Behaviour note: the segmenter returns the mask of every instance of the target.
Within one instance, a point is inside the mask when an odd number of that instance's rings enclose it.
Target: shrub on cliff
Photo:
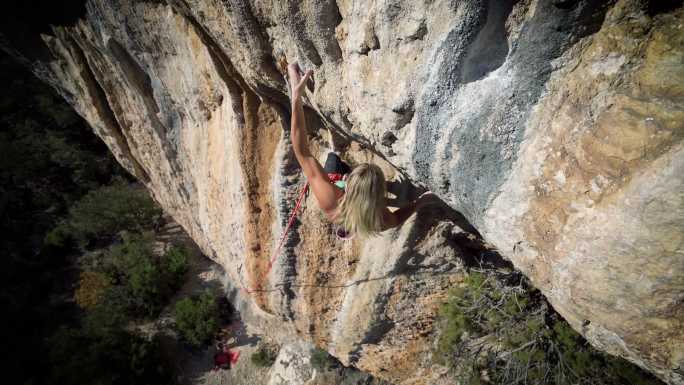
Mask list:
[[[473,271],[464,280],[460,286],[451,290],[448,300],[440,309],[440,334],[433,356],[436,362],[450,366],[454,376],[463,382],[471,384],[487,383],[506,384],[528,383],[617,385],[626,383],[643,385],[661,383],[651,375],[619,358],[611,357],[594,349],[555,312],[537,290],[533,289],[521,275],[515,272],[508,273]]]
[[[312,367],[318,370],[322,371],[330,369],[336,366],[336,360],[326,351],[319,348],[315,348],[310,350],[310,363]]]
[[[195,298],[185,298],[177,302],[175,306],[174,313],[176,324],[176,328],[183,339],[191,345],[198,347],[210,341],[217,331],[219,324],[218,316],[219,311],[215,295],[209,291],[206,291]]]
[[[260,344],[256,352],[252,353],[250,359],[253,364],[260,367],[269,367],[273,365],[277,357],[277,350],[272,346],[264,344]]]

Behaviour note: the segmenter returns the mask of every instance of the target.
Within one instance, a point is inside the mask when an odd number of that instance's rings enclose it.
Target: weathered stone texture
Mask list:
[[[233,295],[245,318],[273,336],[297,334],[330,351],[341,361],[395,382],[406,384],[439,383],[441,370],[430,363],[436,306],[484,247],[466,247],[471,222],[486,240],[532,279],[562,315],[595,346],[633,361],[671,383],[684,384],[684,181],[684,8],[662,9],[638,0],[617,1],[485,0],[454,1],[210,0],[120,1],[88,0],[87,13],[76,25],[57,27],[43,38],[54,59],[31,63],[36,73],[55,86],[104,140],[121,163],[140,179],[209,256],[224,266],[236,289]],[[368,240],[338,241],[310,196],[271,271],[268,262],[303,182],[288,144],[289,98],[281,64],[286,58],[316,72],[305,99],[313,149],[323,158],[329,137],[351,162],[374,161],[383,167],[401,199],[413,194],[405,180],[433,189],[447,203],[427,208],[400,228]],[[242,285],[259,290],[251,295],[238,288]]]

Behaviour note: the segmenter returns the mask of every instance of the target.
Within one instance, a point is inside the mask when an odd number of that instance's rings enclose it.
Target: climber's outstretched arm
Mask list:
[[[434,199],[435,195],[429,191],[422,194],[417,199],[410,202],[406,205],[392,212],[388,209],[385,210],[384,217],[385,229],[396,227],[401,225],[414,213],[419,209],[428,203],[430,199]]]
[[[334,186],[329,182],[326,174],[319,162],[311,153],[309,149],[308,140],[306,132],[306,125],[301,96],[307,81],[312,74],[311,70],[302,76],[301,72],[298,65],[295,63],[288,65],[288,70],[292,94],[291,137],[294,152],[297,160],[301,167],[318,202],[320,207],[327,215],[330,219],[334,216],[337,206],[337,193]]]

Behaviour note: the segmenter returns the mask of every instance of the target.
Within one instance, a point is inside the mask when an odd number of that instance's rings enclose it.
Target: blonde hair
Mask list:
[[[345,192],[336,214],[336,221],[344,227],[347,232],[364,236],[376,234],[383,230],[383,216],[386,205],[386,184],[383,172],[376,164],[363,163],[354,168],[346,180]]]

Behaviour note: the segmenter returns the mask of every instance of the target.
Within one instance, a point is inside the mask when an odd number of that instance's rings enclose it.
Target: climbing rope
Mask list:
[[[299,195],[292,213],[284,230],[281,238],[269,261],[268,266],[263,276],[263,277],[267,277],[275,261],[279,255],[290,228],[294,222],[300,207],[306,195],[308,187],[308,182],[306,182]],[[238,273],[241,282],[240,283],[243,291],[249,294],[259,291],[258,288],[263,279],[259,280],[257,283],[256,288],[249,288],[245,287],[242,281],[242,276],[240,271],[242,267],[241,265]]]

